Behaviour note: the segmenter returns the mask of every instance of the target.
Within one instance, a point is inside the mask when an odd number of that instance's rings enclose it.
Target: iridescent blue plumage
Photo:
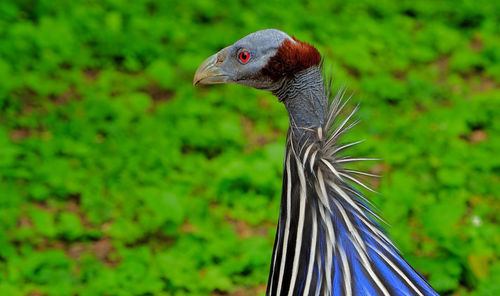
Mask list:
[[[271,267],[267,295],[437,295],[424,278],[409,265],[385,234],[385,230],[374,220],[375,215],[364,196],[349,183],[361,184],[355,176],[361,172],[345,169],[343,164],[358,160],[367,160],[339,156],[338,153],[351,144],[339,145],[338,137],[345,132],[345,128],[352,128],[346,121],[341,121],[341,128],[332,127],[345,103],[342,99],[343,93],[339,92],[330,105],[330,110],[325,114],[324,123],[317,127],[299,127],[291,125],[287,140],[284,181],[281,212],[273,258],[273,262],[280,262]],[[312,263],[313,276],[308,278],[305,273],[295,275],[289,267],[295,259],[294,255],[300,256],[304,271]],[[302,204],[306,208],[303,212],[305,224],[300,224],[301,213],[299,209]],[[277,283],[273,280],[280,277],[286,279],[296,279],[297,284],[283,280]],[[289,233],[304,233],[300,240]],[[303,246],[298,253],[292,253],[298,244]],[[284,232],[288,233],[288,241],[284,241]],[[323,99],[329,98],[326,91]],[[316,256],[314,260],[310,261],[311,256]],[[291,273],[290,277],[284,276]],[[356,109],[348,117],[355,113]],[[289,229],[283,229],[288,225]]]
[[[351,183],[365,187],[355,176],[371,174],[346,169],[344,165],[354,161],[373,160],[366,158],[352,158],[338,155],[357,143],[339,144],[339,137],[355,125],[349,123],[357,108],[342,120],[338,118],[347,100],[343,100],[344,92],[340,91],[329,105],[329,110],[314,110],[320,117],[319,124],[304,125],[308,116],[299,113],[305,109],[294,106],[288,109],[291,122],[287,140],[281,212],[272,262],[280,262],[271,266],[267,295],[437,295],[424,278],[409,265],[385,234],[381,226],[376,222],[375,215],[365,197],[351,185]],[[296,75],[295,87],[300,90],[293,93],[313,101],[328,100],[328,92],[309,91],[303,85],[310,80],[317,79],[320,69],[314,67]],[[329,104],[318,102],[311,104],[313,109]],[[298,270],[306,271],[309,267],[314,275],[308,277],[306,272],[297,273]],[[291,268],[295,262],[304,265],[297,268]]]

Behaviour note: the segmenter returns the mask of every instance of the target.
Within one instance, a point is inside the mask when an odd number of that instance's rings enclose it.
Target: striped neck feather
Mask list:
[[[268,295],[437,295],[424,278],[408,264],[385,234],[381,226],[374,220],[375,214],[369,207],[370,203],[350,183],[369,188],[357,179],[356,175],[373,175],[344,168],[346,163],[373,159],[343,157],[338,154],[359,142],[340,145],[337,140],[357,122],[350,122],[358,106],[343,120],[338,120],[339,115],[349,99],[343,100],[345,91],[339,91],[330,104],[328,112],[313,109],[328,105],[329,94],[322,85],[320,94],[316,88],[309,92],[302,87],[299,91],[291,90],[295,97],[284,96],[279,98],[284,101],[290,116],[290,127],[287,139],[281,207],[266,296]],[[306,121],[312,114],[323,115],[311,124]],[[314,99],[312,103],[292,101]],[[289,106],[307,106],[290,110]]]

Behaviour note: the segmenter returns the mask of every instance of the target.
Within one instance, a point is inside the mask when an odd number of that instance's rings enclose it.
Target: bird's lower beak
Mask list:
[[[228,80],[228,75],[224,74],[223,70],[220,67],[220,65],[224,60],[223,56],[218,55],[224,55],[223,51],[213,55],[208,58],[200,65],[196,71],[193,81],[193,86],[200,84],[211,84],[226,83]]]

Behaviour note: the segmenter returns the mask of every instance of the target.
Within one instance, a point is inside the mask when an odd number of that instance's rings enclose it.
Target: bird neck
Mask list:
[[[300,133],[300,130],[316,128],[324,124],[324,120],[326,117],[328,101],[326,95],[324,84],[319,66],[312,66],[295,74],[292,78],[285,79],[279,88],[273,91],[273,94],[277,96],[281,102],[283,102],[288,112],[290,121],[290,128]]]

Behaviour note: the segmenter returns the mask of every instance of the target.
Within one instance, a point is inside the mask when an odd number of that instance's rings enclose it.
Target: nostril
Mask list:
[[[218,66],[223,63],[226,58],[226,57],[225,53],[220,53],[217,55],[217,59],[215,65]]]

